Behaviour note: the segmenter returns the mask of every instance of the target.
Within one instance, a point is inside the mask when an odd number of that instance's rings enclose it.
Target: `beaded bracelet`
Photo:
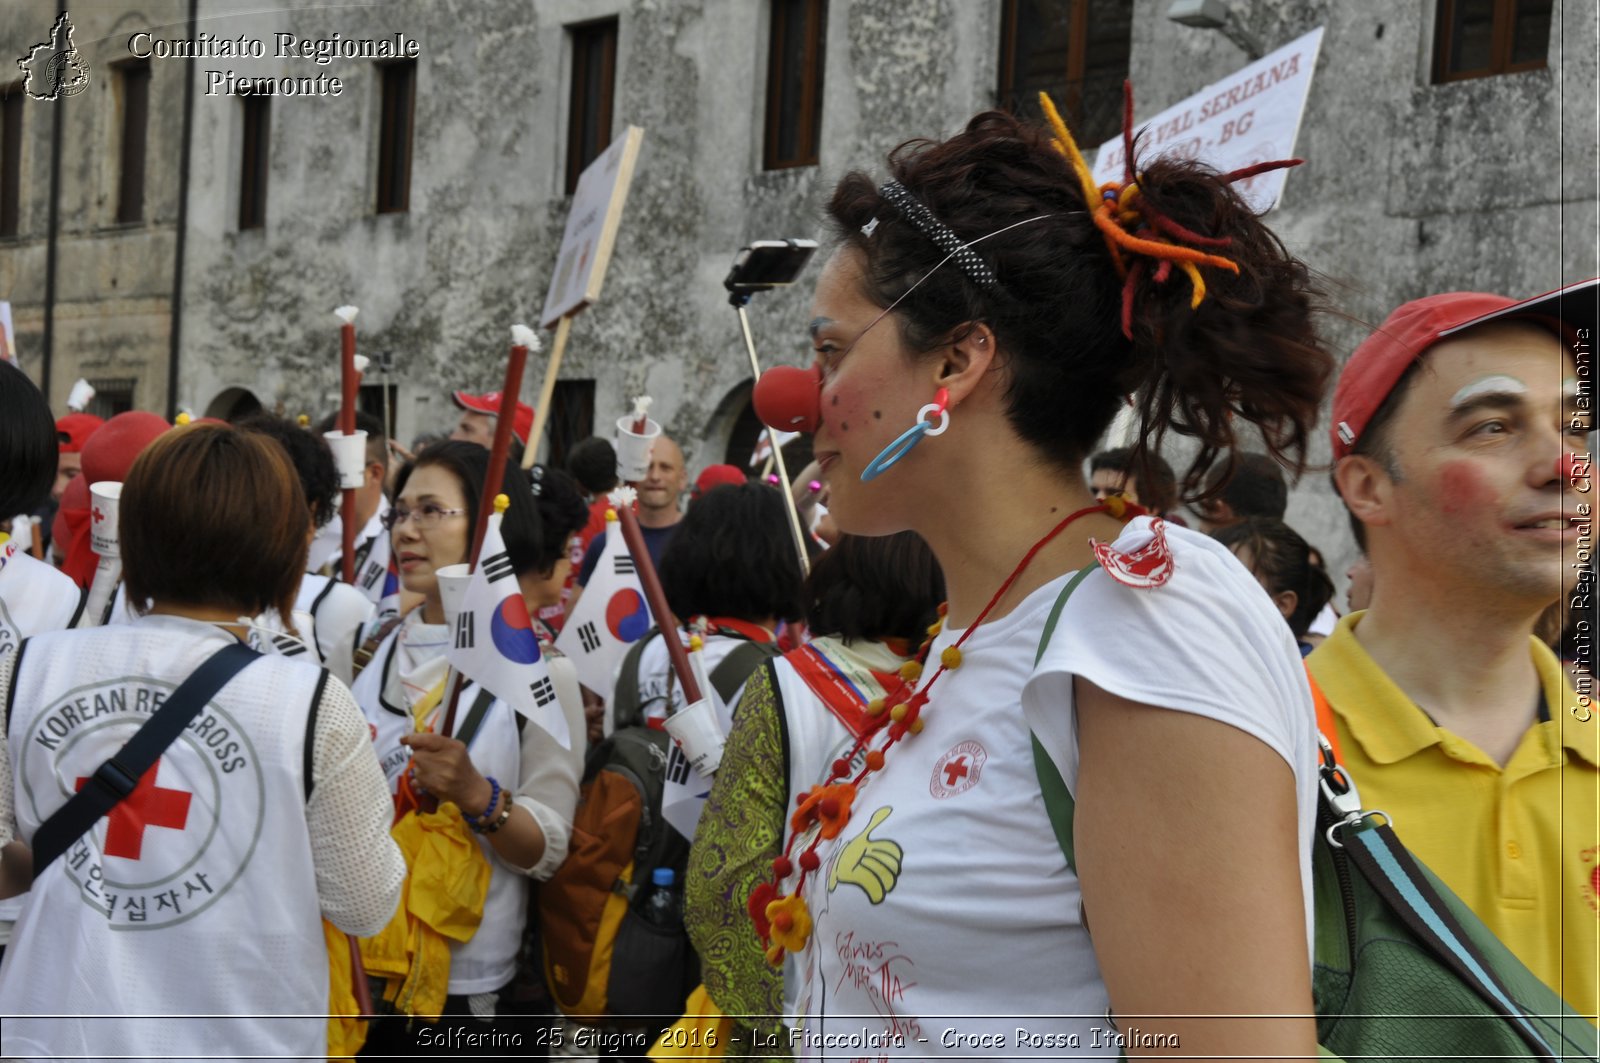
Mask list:
[[[491,785],[491,798],[482,814],[473,815],[462,810],[462,816],[472,830],[479,833],[481,827],[497,809],[501,791],[501,787],[497,779],[493,775],[485,777]]]
[[[503,809],[491,824],[483,827],[477,832],[483,834],[492,834],[501,829],[510,818],[514,804],[509,794],[507,794]]]

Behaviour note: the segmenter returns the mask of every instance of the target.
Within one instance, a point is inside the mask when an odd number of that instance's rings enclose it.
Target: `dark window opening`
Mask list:
[[[243,124],[239,218],[239,230],[264,227],[266,216],[270,123],[270,98],[250,96],[242,98]]]
[[[1552,18],[1552,0],[1438,0],[1433,82],[1440,83],[1545,68]]]
[[[826,0],[772,0],[764,158],[764,168],[770,170],[818,164],[822,112],[827,10]]]
[[[380,117],[376,213],[404,213],[409,210],[409,190],[412,153],[416,65],[414,61],[380,64],[382,101]]]
[[[19,233],[21,165],[23,140],[23,90],[20,81],[0,89],[0,237],[14,237]]]
[[[1047,91],[1080,145],[1087,153],[1118,134],[1121,127],[1122,86],[1129,73],[1133,5],[1121,0],[1005,0],[1002,9],[999,106],[1016,114],[1036,118],[1042,117],[1037,93]]]
[[[618,28],[616,18],[574,26],[570,29],[573,59],[565,183],[566,195],[575,192],[581,172],[609,146],[613,118],[614,90]]]
[[[363,383],[358,386],[357,405],[358,410],[377,418],[384,425],[386,435],[394,439],[394,420],[397,401],[397,385],[383,383],[369,384]]]
[[[107,419],[134,409],[134,394],[138,378],[100,378],[87,381],[95,390],[95,394],[87,406],[85,412]]]
[[[121,90],[122,116],[117,222],[129,223],[143,220],[150,76],[151,69],[147,60],[122,64],[117,67]]]
[[[568,455],[575,444],[594,435],[595,381],[582,379],[556,380],[547,421],[547,463],[553,467],[564,468]]]

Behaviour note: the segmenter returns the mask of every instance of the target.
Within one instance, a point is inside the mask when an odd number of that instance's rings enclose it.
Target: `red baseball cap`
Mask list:
[[[59,439],[59,451],[63,453],[80,453],[90,435],[104,423],[103,419],[92,414],[72,412],[56,420],[56,428]]]
[[[729,464],[718,464],[709,466],[700,473],[695,482],[691,497],[698,498],[715,487],[726,485],[740,485],[748,481],[745,473],[737,467]]]
[[[1433,345],[1469,329],[1498,321],[1527,319],[1547,327],[1567,342],[1582,343],[1590,351],[1600,312],[1600,278],[1594,278],[1522,301],[1485,293],[1457,292],[1433,295],[1402,304],[1355,350],[1341,372],[1334,395],[1330,436],[1335,461],[1351,453],[1370,421],[1406,371]]]
[[[501,404],[501,393],[497,391],[478,395],[474,395],[465,391],[455,391],[452,396],[454,402],[462,408],[474,412],[491,416],[498,416]],[[513,433],[523,445],[527,445],[534,418],[534,409],[528,404],[518,401],[512,425]]]

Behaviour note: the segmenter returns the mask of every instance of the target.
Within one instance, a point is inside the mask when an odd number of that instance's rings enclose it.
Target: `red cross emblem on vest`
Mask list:
[[[954,787],[961,779],[966,777],[969,773],[966,763],[967,757],[964,754],[945,764],[944,771],[947,786]]]
[[[160,762],[159,760],[140,779],[135,789],[110,812],[105,848],[106,855],[136,860],[141,858],[143,834],[147,827],[158,827],[182,830],[186,825],[192,793],[156,786],[156,777]],[[75,790],[81,790],[90,777],[77,777]]]

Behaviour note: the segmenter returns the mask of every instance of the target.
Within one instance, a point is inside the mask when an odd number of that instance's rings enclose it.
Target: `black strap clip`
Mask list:
[[[105,761],[94,773],[92,780],[113,797],[119,801],[126,798],[137,788],[139,780],[113,756]]]

